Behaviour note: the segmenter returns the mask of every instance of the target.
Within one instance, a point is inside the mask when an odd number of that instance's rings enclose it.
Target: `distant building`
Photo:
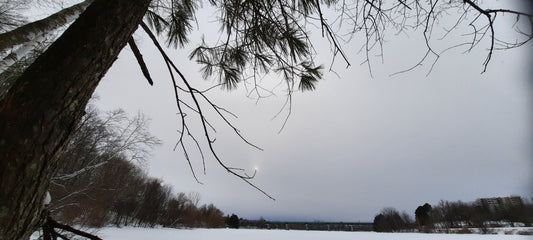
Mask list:
[[[523,206],[523,202],[520,196],[511,196],[509,197],[485,198],[481,198],[476,200],[475,203],[476,205],[485,207],[491,211],[492,212],[496,212],[504,210],[515,207],[519,207]]]

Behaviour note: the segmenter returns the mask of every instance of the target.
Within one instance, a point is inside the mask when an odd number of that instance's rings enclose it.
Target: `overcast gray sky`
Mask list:
[[[152,133],[163,140],[164,144],[155,149],[147,168],[151,176],[161,178],[179,192],[199,192],[204,203],[212,202],[227,214],[235,213],[241,217],[256,219],[262,216],[269,220],[371,221],[383,207],[394,207],[412,215],[417,206],[426,203],[437,204],[439,200],[453,200],[472,201],[479,197],[533,196],[532,117],[531,44],[514,50],[495,52],[487,72],[481,74],[487,46],[480,46],[465,55],[463,49],[452,51],[443,56],[428,76],[429,62],[416,70],[390,77],[392,73],[412,67],[423,55],[425,50],[420,38],[413,33],[410,37],[389,35],[384,47],[384,63],[378,58],[373,58],[371,78],[367,64],[359,65],[364,57],[356,52],[360,47],[357,40],[344,46],[353,65],[345,70],[343,63],[335,65],[336,74],[327,71],[315,92],[294,93],[291,115],[284,129],[280,132],[287,109],[277,118],[272,119],[283,106],[286,93],[280,88],[275,88],[276,96],[258,101],[247,97],[246,88],[242,85],[236,90],[228,92],[217,89],[207,92],[213,101],[237,114],[239,119],[230,119],[248,139],[265,150],[259,151],[248,146],[212,115],[209,119],[217,125],[215,148],[221,158],[231,166],[245,168],[251,173],[255,167],[259,170],[253,182],[278,200],[272,201],[240,180],[226,173],[211,156],[206,158],[207,174],[203,176],[200,156],[192,148],[193,165],[202,184],[196,183],[181,151],[173,151],[178,135],[179,121],[170,80],[165,66],[144,34],[138,32],[135,36],[149,65],[155,84],[150,88],[139,70],[130,50],[126,47],[97,89],[99,100],[95,103],[103,110],[122,108],[134,115],[139,110],[152,118],[150,126]],[[214,82],[202,80],[198,65],[187,59],[190,49],[170,50],[171,57],[194,85],[202,90]],[[318,39],[316,46],[319,53],[316,60],[328,66],[331,60],[326,41]],[[206,38],[217,36],[216,28],[204,28]],[[263,79],[267,85],[281,81],[275,75]],[[203,135],[199,127],[194,130],[200,140]],[[188,119],[195,125],[197,116],[189,115]],[[191,40],[197,42],[201,35],[195,33]]]

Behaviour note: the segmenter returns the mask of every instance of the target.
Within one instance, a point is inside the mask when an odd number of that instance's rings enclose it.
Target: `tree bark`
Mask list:
[[[66,26],[74,21],[86,8],[93,0],[87,0],[83,2],[62,10],[45,18],[25,25],[8,32],[0,34],[0,98],[1,100],[21,73],[49,46],[55,37],[56,32],[66,28]]]
[[[49,47],[16,81],[6,96],[0,102],[0,239],[27,239],[33,231],[42,210],[42,201],[56,167],[57,159],[68,140],[70,134],[84,113],[84,109],[97,85],[137,27],[148,7],[150,0],[95,0],[65,32],[62,36]]]
[[[83,2],[62,10],[43,19],[26,24],[11,31],[0,34],[0,53],[8,50],[18,44],[34,41],[38,36],[45,35],[49,32],[53,31],[64,25],[69,23],[76,19],[80,13],[84,11],[88,5],[92,2],[92,0],[88,0]]]

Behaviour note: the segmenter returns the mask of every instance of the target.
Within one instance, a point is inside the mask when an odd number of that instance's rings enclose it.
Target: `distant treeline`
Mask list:
[[[141,114],[133,118],[128,118],[123,111],[116,111],[103,114],[98,113],[94,108],[88,108],[87,113],[74,133],[62,157],[58,162],[57,173],[53,180],[49,190],[52,200],[48,207],[52,217],[62,223],[94,227],[99,227],[107,225],[131,225],[149,227],[159,225],[167,227],[226,227],[225,220],[222,212],[212,204],[206,205],[199,205],[200,195],[196,194],[173,193],[172,187],[163,184],[161,180],[148,177],[138,165],[143,163],[149,155],[149,150],[154,146],[159,144],[159,140],[150,135],[146,128],[146,120]]]
[[[324,222],[320,221],[306,222],[300,222],[268,221],[263,218],[258,219],[260,220],[254,220],[240,219],[240,225],[242,228],[257,229],[279,229],[290,230],[329,231],[372,231],[372,223],[356,222]]]
[[[379,232],[384,232],[407,231],[416,230],[424,232],[448,232],[459,229],[478,228],[482,232],[487,233],[494,227],[522,225],[520,226],[532,226],[533,220],[533,204],[524,202],[521,197],[500,197],[496,198],[481,198],[473,202],[451,201],[447,201],[441,200],[437,205],[433,206],[427,203],[418,207],[415,211],[415,221],[406,212],[400,213],[394,208],[386,208],[376,215],[373,222],[373,230]]]

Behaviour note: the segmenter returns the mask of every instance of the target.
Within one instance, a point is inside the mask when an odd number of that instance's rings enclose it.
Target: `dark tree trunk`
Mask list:
[[[115,59],[137,27],[148,7],[150,0],[96,0],[87,9],[69,28],[64,34],[23,73],[0,103],[0,239],[27,239],[37,224],[42,207],[42,200],[54,172],[57,160],[72,131],[84,113],[84,109],[98,83]]]

